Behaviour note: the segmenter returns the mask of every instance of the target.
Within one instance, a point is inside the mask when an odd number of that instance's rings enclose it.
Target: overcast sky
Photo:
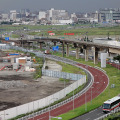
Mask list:
[[[42,10],[47,10],[51,8],[60,9],[64,9],[70,12],[92,12],[98,10],[100,9],[98,8],[119,8],[120,6],[120,0],[0,0],[0,11],[4,11],[13,10],[15,9],[18,10],[27,8],[33,11],[34,10],[39,10],[44,9]]]

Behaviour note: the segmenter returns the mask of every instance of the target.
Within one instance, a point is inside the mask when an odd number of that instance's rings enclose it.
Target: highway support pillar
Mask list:
[[[56,42],[54,42],[54,46],[56,46]]]
[[[86,46],[85,53],[85,61],[88,61],[88,52],[89,48],[87,47]]]
[[[65,53],[64,44],[66,43],[62,42],[62,57],[64,57]]]
[[[69,44],[66,44],[66,57],[69,57]]]
[[[39,42],[40,46],[40,51],[42,48],[42,42]]]
[[[79,59],[79,49],[80,48],[76,47],[76,59]]]
[[[99,49],[96,47],[93,48],[94,52],[94,64],[98,64],[98,53]]]

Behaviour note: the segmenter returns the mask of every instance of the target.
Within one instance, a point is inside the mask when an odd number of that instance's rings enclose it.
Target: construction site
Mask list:
[[[43,76],[40,78],[36,79],[33,77],[35,72],[36,72],[36,66],[38,66],[40,65],[35,63],[37,62],[29,55],[25,55],[24,53],[16,53],[5,51],[0,50],[0,110],[4,110],[10,108],[23,104],[40,99],[41,99],[50,95],[54,93],[59,91],[64,88],[64,82],[62,82],[58,79],[60,78],[55,78],[51,77]],[[55,61],[47,60],[46,65],[47,63],[48,69],[53,70],[62,71],[62,66],[56,63]],[[66,83],[66,87],[67,86],[74,82],[71,79],[70,81]]]

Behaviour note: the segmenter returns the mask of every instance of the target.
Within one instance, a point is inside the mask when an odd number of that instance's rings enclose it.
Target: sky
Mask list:
[[[120,0],[0,0],[0,11],[18,10],[23,9],[30,9],[32,11],[47,10],[51,8],[59,9],[63,9],[68,11],[69,12],[93,12],[100,9],[101,8],[119,8],[120,6]]]

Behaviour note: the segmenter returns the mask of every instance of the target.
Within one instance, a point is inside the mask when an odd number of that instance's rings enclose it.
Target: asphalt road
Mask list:
[[[105,114],[105,113],[102,112],[102,107],[100,107],[92,111],[90,111],[90,112],[80,116],[70,120],[93,120]]]

